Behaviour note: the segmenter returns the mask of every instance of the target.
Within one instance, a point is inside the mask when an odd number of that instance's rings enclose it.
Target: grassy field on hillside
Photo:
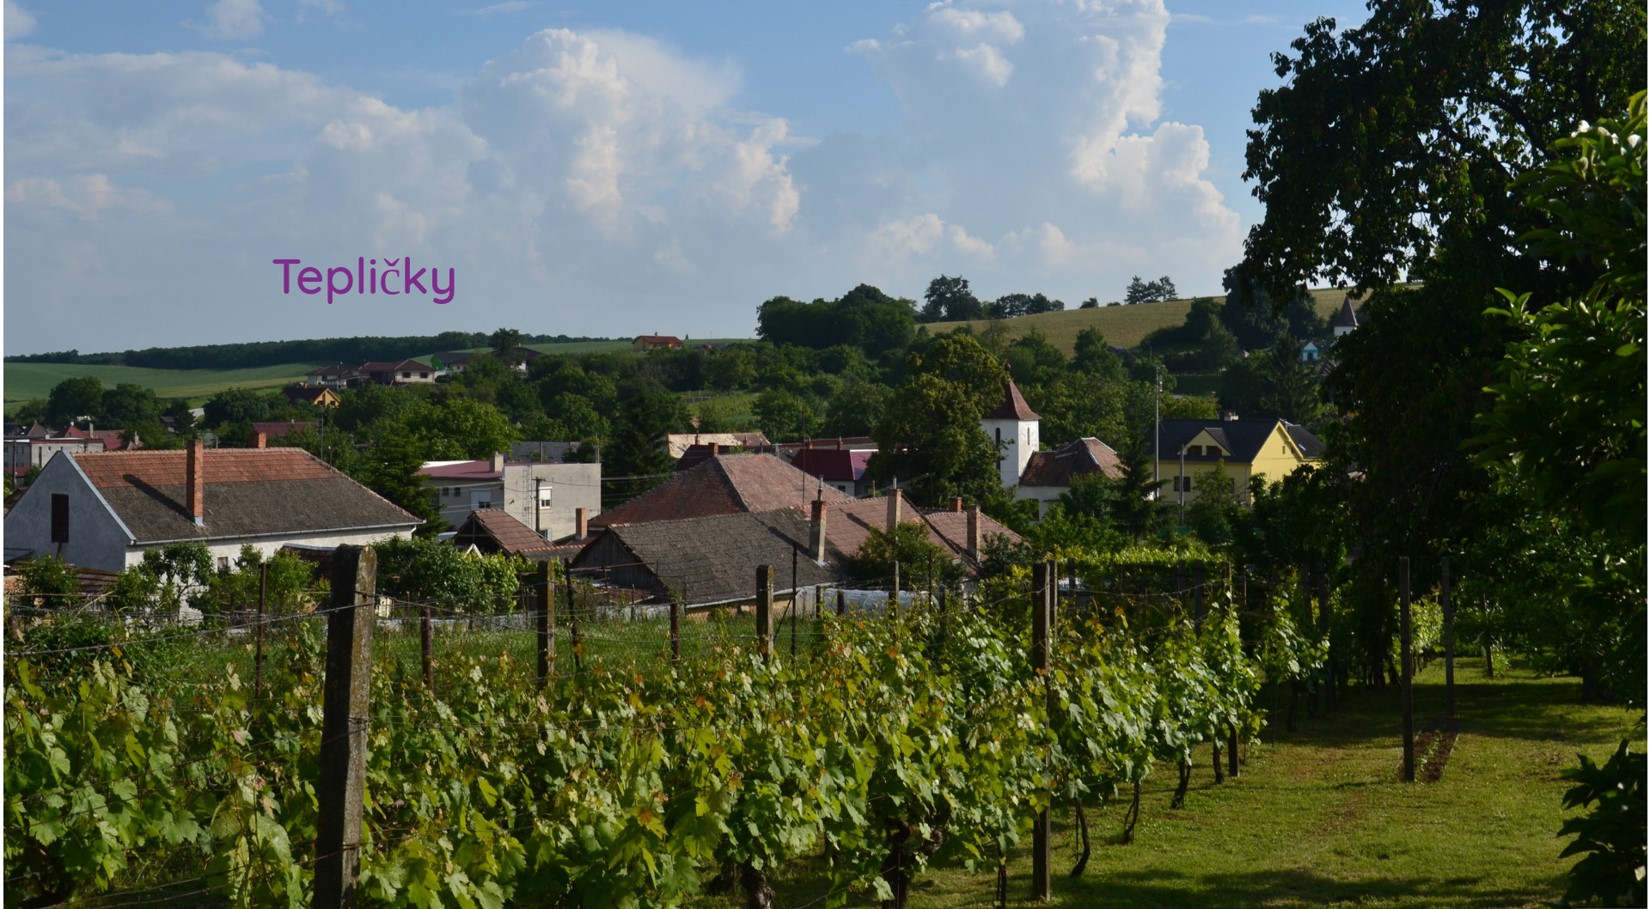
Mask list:
[[[1149,333],[1157,329],[1181,324],[1190,310],[1192,299],[1167,302],[1087,309],[1070,309],[998,321],[984,320],[933,323],[928,326],[930,332],[939,333],[967,325],[978,334],[994,323],[1002,325],[1011,339],[1021,337],[1034,329],[1041,332],[1049,343],[1069,356],[1073,350],[1077,333],[1088,328],[1097,328],[1103,332],[1109,344],[1130,348],[1137,347]],[[1327,288],[1312,291],[1319,313],[1327,319],[1338,310],[1346,293],[1344,289]]]
[[[55,385],[67,379],[87,375],[95,376],[110,388],[120,383],[133,383],[153,389],[162,397],[184,397],[200,400],[228,387],[275,388],[301,379],[315,364],[295,363],[235,370],[179,370],[103,365],[5,362],[4,367],[4,402],[9,405],[33,398],[45,398]]]
[[[235,370],[180,370],[108,365],[4,362],[4,402],[7,407],[35,398],[45,398],[54,386],[66,379],[87,375],[98,377],[107,388],[122,383],[133,383],[153,389],[162,397],[185,397],[197,403],[226,388],[239,387],[258,389],[276,388],[302,379],[305,373],[319,365],[314,363],[295,363]],[[605,353],[630,351],[630,341],[615,340],[533,344],[526,346],[545,353],[564,354]],[[702,339],[690,343],[725,344],[747,339]]]
[[[1201,749],[1185,809],[1168,810],[1175,773],[1160,764],[1147,781],[1134,844],[1118,844],[1124,803],[1090,811],[1093,856],[1083,877],[1068,877],[1077,845],[1070,811],[1055,812],[1053,903],[1041,904],[1030,899],[1030,861],[1024,847],[1010,858],[1010,906],[1201,907],[1545,907],[1557,901],[1573,858],[1561,859],[1562,794],[1571,785],[1558,776],[1582,753],[1602,762],[1631,731],[1632,715],[1622,709],[1582,705],[1576,678],[1541,678],[1521,668],[1486,680],[1480,660],[1460,660],[1456,672],[1460,736],[1438,782],[1406,784],[1396,781],[1402,758],[1398,690],[1354,692],[1335,714],[1310,719],[1302,708],[1296,733],[1281,732],[1281,720],[1264,734],[1265,744],[1249,747],[1239,778],[1214,785],[1208,748]],[[912,889],[915,907],[991,906],[996,876],[952,865],[923,874]],[[790,866],[776,876],[779,906],[812,905],[828,888],[817,865]],[[1416,690],[1417,727],[1444,714],[1443,668],[1439,660],[1419,676]],[[738,905],[732,900],[705,899],[704,908]],[[875,905],[857,894],[849,906]]]

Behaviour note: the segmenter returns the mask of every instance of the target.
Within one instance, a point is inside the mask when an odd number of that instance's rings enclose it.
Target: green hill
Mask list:
[[[1068,355],[1072,354],[1077,334],[1084,329],[1098,328],[1111,345],[1134,348],[1153,330],[1182,324],[1191,306],[1191,298],[1166,302],[1085,309],[1073,309],[1001,320],[979,320],[931,323],[927,327],[930,332],[939,333],[966,326],[981,334],[991,325],[1001,325],[1011,339],[1024,336],[1034,329],[1041,332],[1048,342]],[[1320,314],[1327,319],[1338,310],[1346,293],[1346,289],[1324,288],[1311,291]]]

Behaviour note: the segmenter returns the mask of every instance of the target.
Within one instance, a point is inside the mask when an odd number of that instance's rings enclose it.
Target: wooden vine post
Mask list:
[[[323,725],[316,796],[318,805],[313,905],[322,909],[353,907],[359,902],[357,888],[363,825],[363,803],[369,710],[372,632],[374,620],[376,554],[369,548],[340,545],[333,556],[323,700]]]
[[[771,660],[773,656],[772,610],[774,593],[772,576],[774,567],[760,564],[757,568],[756,631],[756,642],[758,651],[765,660]]]
[[[1057,563],[1053,560],[1046,560],[1033,565],[1032,630],[1031,662],[1034,673],[1041,677],[1045,690],[1049,691],[1049,713],[1053,712],[1052,691],[1049,686],[1051,628],[1053,624]],[[1035,818],[1033,832],[1033,897],[1040,901],[1049,901],[1052,895],[1051,826],[1049,810],[1045,807]]]
[[[1413,675],[1414,669],[1410,591],[1410,565],[1408,557],[1400,557],[1399,564],[1401,658],[1401,685],[1403,756],[1402,778],[1404,782],[1414,782],[1416,770],[1415,764],[1413,698]]]
[[[536,621],[537,643],[538,682],[541,686],[547,683],[553,675],[556,655],[554,604],[554,582],[550,562],[546,560],[537,564],[533,589],[535,598],[534,611]]]
[[[264,646],[269,562],[260,563],[259,584],[258,613],[257,617],[254,668],[254,702],[260,701],[262,693],[262,680],[264,661]]]

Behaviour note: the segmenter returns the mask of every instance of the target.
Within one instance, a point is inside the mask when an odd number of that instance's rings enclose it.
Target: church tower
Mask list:
[[[1005,379],[1004,400],[982,418],[982,428],[998,449],[1000,480],[1004,488],[1017,487],[1021,475],[1032,454],[1039,449],[1039,416],[1031,410],[1012,379]]]

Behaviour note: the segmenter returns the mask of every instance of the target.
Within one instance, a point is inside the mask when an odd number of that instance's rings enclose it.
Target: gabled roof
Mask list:
[[[773,565],[776,590],[789,588],[792,553],[796,553],[796,583],[798,587],[838,583],[841,579],[842,554],[827,541],[825,566],[813,562],[808,551],[811,524],[798,510],[784,509],[769,512],[725,514],[608,527],[606,533],[639,563],[644,563],[664,588],[686,591],[687,606],[752,599],[756,592],[756,566]],[[594,546],[573,560],[573,568],[594,567]]]
[[[92,453],[68,453],[74,464],[140,544],[177,540],[234,538],[330,531],[382,529],[386,532],[409,529],[422,522],[302,449],[213,449],[202,452],[204,526],[194,526],[186,502],[186,450]]]
[[[681,459],[688,449],[695,445],[717,444],[724,450],[741,448],[753,451],[770,447],[772,443],[760,432],[722,433],[694,433],[670,434],[666,436],[667,450],[671,458]]]
[[[369,373],[382,372],[390,372],[402,370],[419,370],[428,371],[434,368],[415,359],[404,359],[399,361],[373,361],[362,364],[360,371]]]
[[[522,522],[501,509],[481,509],[473,512],[455,532],[453,544],[461,548],[474,544],[480,551],[489,553],[503,552],[509,555],[538,560],[546,559],[554,548],[551,543]]]
[[[744,512],[765,512],[783,508],[806,509],[815,497],[819,481],[771,454],[720,455],[678,475],[665,483],[591,519],[591,526],[609,526]],[[829,506],[837,507],[853,500],[829,486],[821,494]]]
[[[253,434],[263,433],[268,440],[285,437],[299,431],[313,431],[318,427],[318,423],[311,421],[302,422],[294,421],[253,421],[251,425]]]
[[[1251,463],[1276,427],[1280,426],[1308,460],[1322,457],[1324,444],[1303,427],[1274,418],[1245,418],[1236,420],[1202,419],[1175,419],[1161,421],[1162,461],[1179,459],[1181,450],[1203,431],[1228,454],[1223,457],[1229,462]],[[1222,456],[1188,455],[1187,462],[1217,461]]]
[[[993,410],[985,415],[984,419],[993,420],[1015,420],[1024,422],[1039,421],[1040,417],[1031,410],[1013,380],[1008,378],[1005,382],[1005,393],[1002,402]]]
[[[1122,477],[1122,467],[1116,451],[1098,439],[1086,436],[1055,451],[1041,451],[1032,454],[1020,479],[1020,485],[1024,487],[1047,487],[1070,488],[1074,476],[1098,472],[1115,479]]]
[[[853,483],[862,479],[873,451],[857,451],[822,448],[806,448],[796,452],[791,461],[792,466],[812,476],[818,477],[830,482]]]
[[[1356,328],[1360,324],[1352,305],[1352,298],[1349,294],[1344,297],[1340,308],[1330,321],[1330,328]]]
[[[827,510],[826,532],[829,543],[844,553],[857,553],[869,537],[872,529],[886,529],[888,501],[886,497],[854,499],[845,506]],[[919,522],[923,525],[929,541],[951,553],[953,557],[967,564],[967,515],[966,511],[934,510],[919,510],[906,501],[902,506],[901,523]],[[980,545],[992,535],[1003,535],[1017,543],[1020,539],[1018,534],[982,512],[979,516]]]

